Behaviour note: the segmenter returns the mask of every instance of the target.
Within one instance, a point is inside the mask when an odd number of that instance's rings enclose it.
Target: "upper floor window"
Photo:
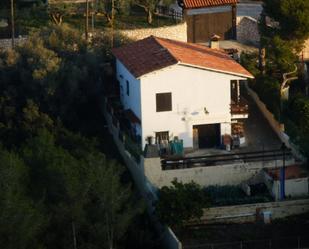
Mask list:
[[[128,96],[130,95],[129,82],[127,79],[126,84],[126,92]]]
[[[169,91],[169,93],[157,93],[156,96],[156,111],[158,112],[171,111],[172,109],[172,95]]]

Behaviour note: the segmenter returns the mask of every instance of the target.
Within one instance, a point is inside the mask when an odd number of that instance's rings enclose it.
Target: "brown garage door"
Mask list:
[[[217,13],[205,14],[201,14],[197,15],[187,16],[188,34],[188,41],[196,43],[203,43],[208,42],[213,34],[218,34],[223,40],[232,39],[233,37],[232,13],[230,10],[229,12]]]

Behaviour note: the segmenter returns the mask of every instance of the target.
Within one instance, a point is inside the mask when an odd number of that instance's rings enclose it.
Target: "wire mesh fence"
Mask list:
[[[293,237],[284,237],[272,239],[254,240],[239,241],[235,242],[215,243],[204,243],[187,245],[183,245],[183,249],[302,249],[309,248],[309,237],[299,236],[295,236]]]

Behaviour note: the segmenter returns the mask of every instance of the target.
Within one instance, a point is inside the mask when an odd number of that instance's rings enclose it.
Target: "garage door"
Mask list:
[[[211,148],[218,147],[220,144],[220,124],[208,124],[206,125],[199,125],[193,126],[193,130],[196,134],[198,141],[198,148]]]

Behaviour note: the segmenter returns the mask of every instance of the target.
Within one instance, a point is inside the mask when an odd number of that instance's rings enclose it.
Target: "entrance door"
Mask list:
[[[220,124],[208,124],[206,125],[199,125],[193,126],[193,130],[195,130],[196,128],[198,135],[198,144],[199,148],[212,148],[216,147],[220,145]]]

